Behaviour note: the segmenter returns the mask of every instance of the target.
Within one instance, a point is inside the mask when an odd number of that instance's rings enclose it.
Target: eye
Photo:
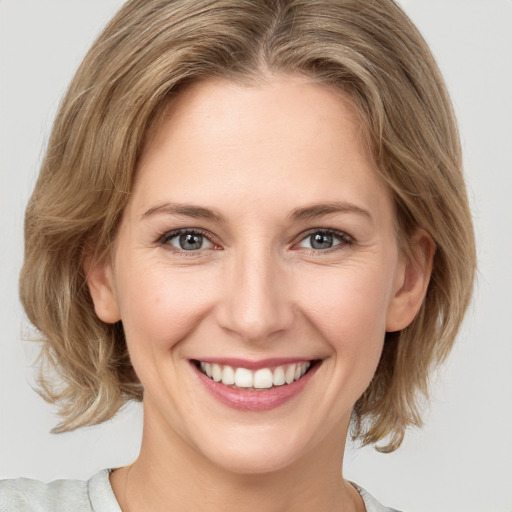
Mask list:
[[[299,247],[323,251],[328,250],[341,245],[344,246],[353,244],[353,239],[345,233],[339,231],[326,229],[317,229],[308,233],[297,246]]]
[[[195,230],[184,229],[167,233],[159,240],[162,245],[168,245],[180,251],[191,252],[214,248],[215,246],[207,237],[203,232]]]

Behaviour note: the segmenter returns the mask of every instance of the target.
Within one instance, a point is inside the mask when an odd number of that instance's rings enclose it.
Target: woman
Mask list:
[[[394,3],[282,2],[129,1],[96,41],[75,77],[61,107],[26,219],[26,256],[21,283],[22,301],[31,320],[46,339],[44,355],[58,371],[65,385],[55,388],[42,377],[42,395],[61,406],[60,432],[107,420],[129,399],[144,400],[144,433],[140,456],[132,465],[96,475],[89,483],[66,482],[49,486],[27,481],[2,482],[2,506],[28,510],[35,501],[46,510],[198,510],[253,510],[386,510],[365,491],[344,480],[340,471],[347,433],[386,452],[398,448],[408,425],[421,423],[415,399],[425,390],[430,369],[447,355],[469,300],[474,269],[474,241],[461,169],[459,143],[450,103],[430,52],[412,24]]]

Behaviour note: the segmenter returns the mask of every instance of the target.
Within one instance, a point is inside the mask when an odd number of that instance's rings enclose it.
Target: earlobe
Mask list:
[[[91,256],[86,256],[84,260],[84,270],[88,287],[93,301],[96,314],[103,321],[107,323],[115,323],[119,321],[121,317],[117,302],[112,275],[111,264],[105,261],[94,262]]]
[[[389,306],[386,321],[386,332],[392,332],[402,330],[411,323],[421,307],[427,291],[430,279],[435,251],[435,243],[429,234],[423,230],[419,230],[411,241],[411,249],[410,254],[402,254],[403,261],[399,267],[394,293]]]

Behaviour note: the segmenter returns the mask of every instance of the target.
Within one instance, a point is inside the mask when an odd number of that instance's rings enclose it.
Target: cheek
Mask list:
[[[207,288],[201,284],[206,282],[200,278],[200,273],[184,271],[173,271],[167,266],[146,272],[140,272],[123,280],[124,286],[120,294],[120,307],[122,320],[129,348],[135,350],[135,345],[151,346],[155,352],[167,350],[189,334],[209,311],[211,302],[208,298]],[[151,264],[146,266],[151,269]]]
[[[377,364],[385,335],[386,313],[389,301],[391,283],[381,277],[387,274],[374,267],[354,267],[333,269],[329,272],[310,273],[301,285],[302,309],[304,315],[342,360],[349,360],[356,366],[369,364],[372,368]]]

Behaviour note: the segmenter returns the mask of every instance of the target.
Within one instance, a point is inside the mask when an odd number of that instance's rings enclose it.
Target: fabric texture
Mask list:
[[[87,481],[71,480],[59,480],[46,484],[40,481],[23,478],[12,480],[0,480],[0,512],[122,512],[110,484],[109,476],[110,470],[102,470]],[[383,506],[364,489],[354,484],[364,501],[367,512],[399,512],[394,509]]]
[[[94,475],[89,481],[69,480],[57,480],[48,484],[35,480],[22,478],[14,480],[0,480],[0,512],[121,512],[109,481],[109,470],[104,470]]]

